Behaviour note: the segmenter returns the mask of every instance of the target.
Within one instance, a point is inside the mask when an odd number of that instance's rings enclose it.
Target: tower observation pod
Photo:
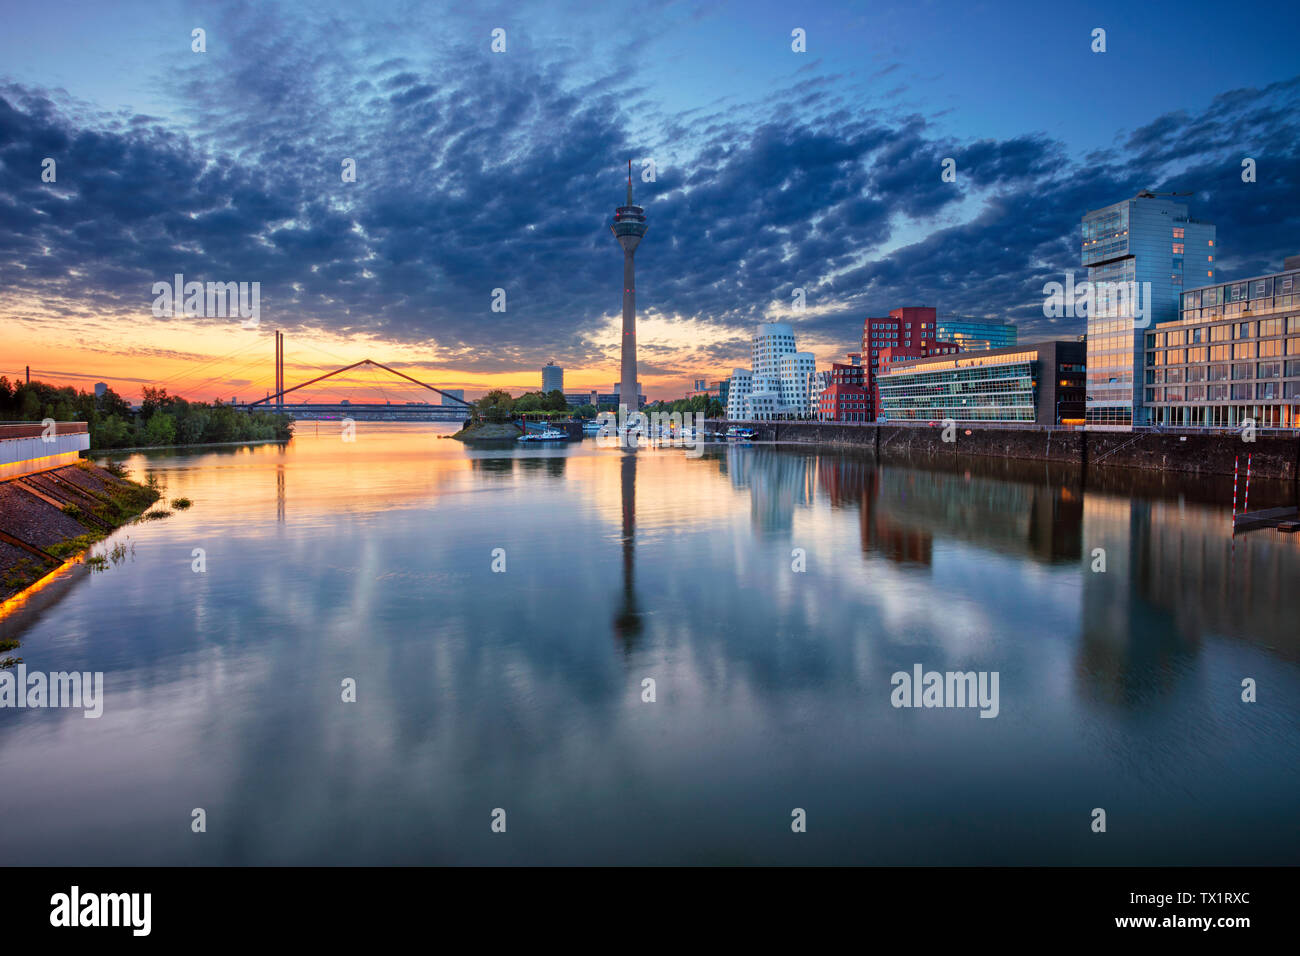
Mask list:
[[[646,219],[643,208],[633,204],[631,172],[631,164],[629,159],[626,204],[617,208],[610,229],[624,251],[624,275],[621,368],[619,391],[619,403],[627,408],[627,415],[639,411],[639,399],[637,383],[635,282],[634,254],[647,229]]]

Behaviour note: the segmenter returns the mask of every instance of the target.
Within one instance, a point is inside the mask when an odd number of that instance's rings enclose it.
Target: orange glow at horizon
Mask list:
[[[111,342],[39,334],[44,323],[0,321],[0,374],[21,382],[29,366],[32,380],[89,391],[101,380],[129,402],[139,402],[144,386],[155,386],[194,401],[262,399],[274,389],[274,330],[264,324],[260,329],[169,325],[150,329],[148,336],[122,336]],[[541,388],[541,368],[494,373],[463,370],[428,358],[428,350],[371,338],[348,340],[333,335],[285,334],[285,381],[288,388],[369,357],[437,388],[462,389],[471,400],[493,389],[505,389],[516,395]],[[351,389],[379,400],[386,389],[393,401],[439,400],[438,396],[379,370],[364,368],[301,390],[323,401],[332,384],[336,399]],[[592,368],[565,369],[564,390],[611,392],[619,370],[616,356]],[[696,377],[722,378],[721,370],[694,375],[644,376],[643,387],[652,398],[682,398]]]
[[[100,380],[129,402],[139,402],[146,385],[195,401],[255,401],[274,391],[274,325],[264,319],[256,329],[229,320],[165,321],[75,311],[65,304],[57,314],[35,302],[19,302],[0,318],[0,374],[21,382],[28,366],[33,380],[90,391]],[[341,335],[316,329],[285,331],[285,382],[287,389],[364,359],[372,359],[441,389],[462,389],[471,401],[496,388],[516,395],[541,389],[541,365],[495,372],[458,367],[450,349],[387,340],[372,334]],[[696,319],[649,314],[639,317],[639,380],[648,399],[670,401],[686,397],[696,379],[714,382],[749,364],[749,335]],[[286,401],[409,401],[440,401],[440,397],[380,370],[364,368],[288,395]],[[563,366],[565,391],[612,393],[620,371],[621,316],[611,314],[595,329],[586,328],[582,342],[594,355],[581,367]],[[817,342],[808,335],[799,347],[816,353],[818,365],[841,359],[844,350],[857,343]],[[646,374],[646,366],[670,367],[671,373]],[[717,359],[729,350],[737,357],[728,363]]]

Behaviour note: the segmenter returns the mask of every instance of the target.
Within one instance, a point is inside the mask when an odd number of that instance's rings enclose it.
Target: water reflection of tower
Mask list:
[[[283,463],[277,464],[277,520],[282,524],[285,520],[286,507],[285,500],[285,472]]]
[[[631,649],[642,629],[641,615],[637,607],[634,576],[635,564],[635,476],[637,456],[635,450],[624,450],[621,465],[622,530],[621,535],[623,575],[623,590],[621,603],[613,622],[615,633],[623,643],[625,651]]]

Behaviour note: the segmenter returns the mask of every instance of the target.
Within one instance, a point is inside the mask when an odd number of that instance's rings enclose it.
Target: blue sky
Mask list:
[[[219,4],[7,2],[0,44],[0,208],[10,228],[0,247],[0,327],[31,333],[41,322],[74,322],[82,344],[109,338],[145,357],[136,336],[158,336],[148,312],[150,283],[179,271],[196,278],[261,280],[264,307],[291,336],[375,339],[409,362],[475,381],[556,360],[570,369],[615,369],[620,259],[607,229],[627,158],[655,158],[658,181],[636,184],[651,226],[637,259],[643,375],[668,384],[746,364],[751,325],[787,315],[792,288],[807,288],[809,312],[794,317],[801,342],[825,360],[854,346],[864,316],[915,304],[1021,322],[1027,339],[1082,331],[1042,319],[1041,284],[1077,267],[1079,215],[1145,188],[1194,191],[1193,214],[1218,224],[1221,278],[1267,271],[1300,250],[1295,199],[1300,193],[1300,12],[1286,4],[800,3]],[[60,161],[56,190],[32,175],[45,155]],[[343,156],[358,160],[358,182],[344,185],[337,172]],[[486,311],[495,287],[511,296],[506,316]],[[1257,158],[1259,182],[1240,183],[1240,159]],[[958,183],[939,180],[943,157],[957,159]],[[207,54],[190,52],[192,28],[207,30]],[[506,29],[507,52],[489,51],[493,28]],[[790,50],[793,28],[807,31],[807,53]],[[1091,31],[1106,29],[1106,53],[1091,52]]]

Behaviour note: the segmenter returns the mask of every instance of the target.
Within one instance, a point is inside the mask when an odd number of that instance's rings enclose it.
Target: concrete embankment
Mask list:
[[[1177,435],[1172,433],[1076,431],[984,428],[958,425],[952,442],[944,442],[942,427],[804,422],[710,422],[710,428],[720,431],[732,425],[754,428],[756,440],[854,446],[868,449],[881,461],[926,460],[972,456],[1064,463],[1088,470],[1121,468],[1199,475],[1232,475],[1236,458],[1244,471],[1247,455],[1252,456],[1252,473],[1257,478],[1296,481],[1300,471],[1300,435],[1285,436],[1261,435],[1246,443],[1238,433]]]
[[[35,472],[0,482],[0,603],[18,594],[119,527],[142,513],[160,496],[157,491],[114,475],[88,462],[82,460],[76,464]]]

